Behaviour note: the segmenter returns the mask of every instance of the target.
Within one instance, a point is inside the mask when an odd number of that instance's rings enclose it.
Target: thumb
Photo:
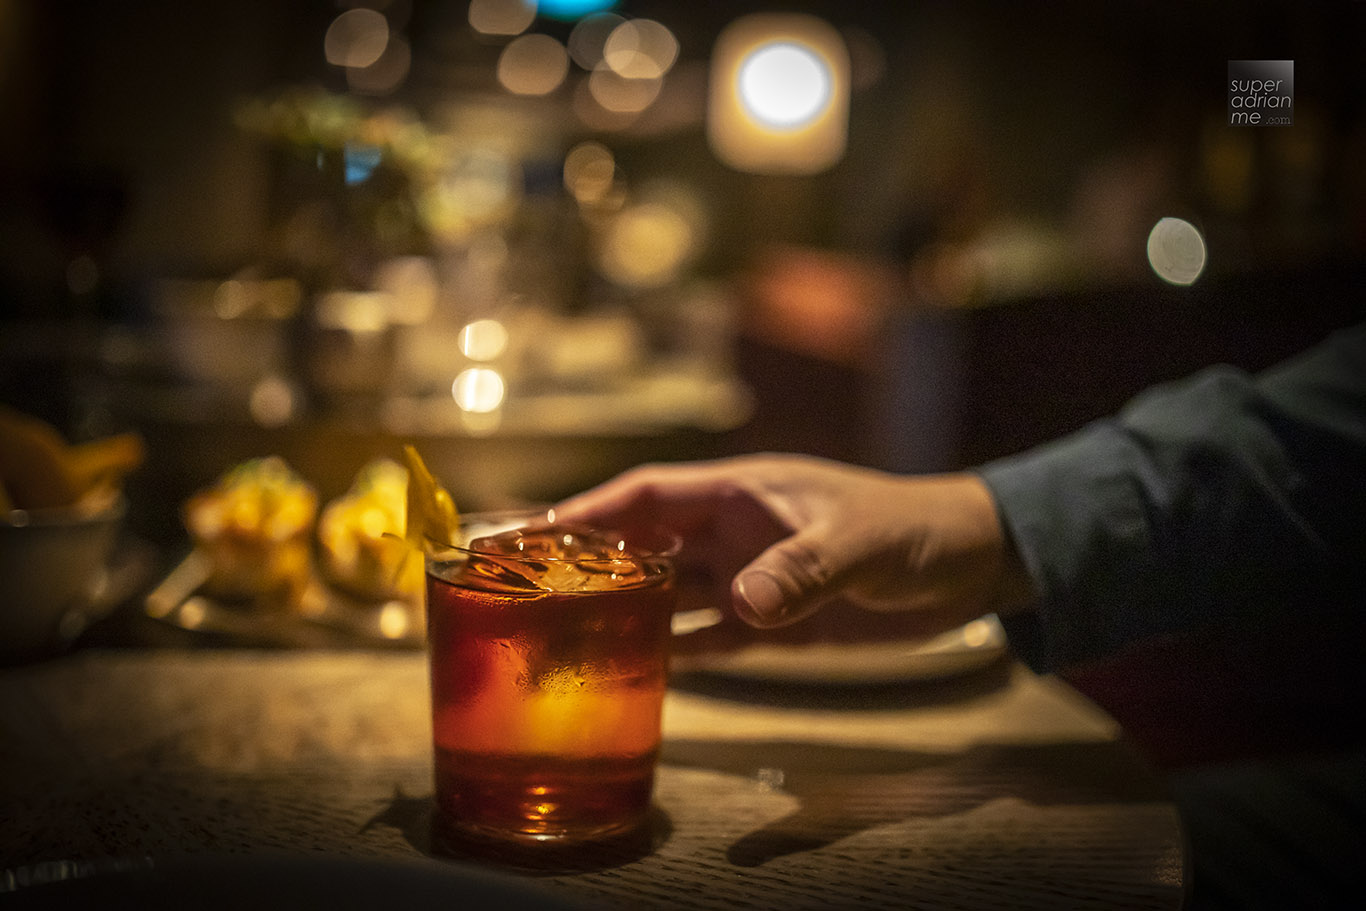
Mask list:
[[[731,589],[733,607],[742,620],[755,627],[768,628],[784,626],[798,621],[810,615],[833,594],[830,590],[831,570],[820,557],[821,551],[800,535],[785,539],[770,547],[737,573]]]

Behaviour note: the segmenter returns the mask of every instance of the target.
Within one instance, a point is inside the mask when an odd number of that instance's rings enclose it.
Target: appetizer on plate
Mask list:
[[[297,607],[308,584],[311,571],[311,540],[317,513],[318,498],[313,488],[276,455],[244,462],[229,471],[211,488],[198,492],[187,501],[184,512],[186,526],[196,547],[207,558],[209,566],[205,592],[222,599],[255,601],[259,606]]]
[[[405,540],[409,471],[392,460],[382,458],[370,462],[361,469],[349,491],[326,506],[318,521],[319,561],[323,575],[329,583],[362,599],[377,601],[389,600],[418,601],[423,583],[422,557]]]

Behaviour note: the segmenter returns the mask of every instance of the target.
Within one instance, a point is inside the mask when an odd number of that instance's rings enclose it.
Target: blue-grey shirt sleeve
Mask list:
[[[1107,653],[1141,637],[1207,623],[1254,623],[1267,612],[1312,600],[1341,598],[1344,586],[1359,586],[1366,561],[1366,323],[1336,334],[1312,351],[1255,377],[1229,367],[1214,367],[1183,381],[1152,388],[1117,413],[1056,442],[982,466],[979,472],[995,495],[1003,523],[1042,595],[1036,610],[1006,621],[1015,649],[1035,667],[1061,667]]]

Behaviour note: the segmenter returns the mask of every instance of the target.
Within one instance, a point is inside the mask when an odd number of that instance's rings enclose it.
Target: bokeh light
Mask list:
[[[530,27],[536,16],[537,4],[534,0],[471,0],[468,10],[468,20],[472,28],[483,34],[507,36],[518,35]]]
[[[471,367],[459,372],[452,385],[452,395],[457,405],[462,411],[480,414],[495,412],[502,405],[505,394],[505,385],[502,375],[497,370],[486,367]]]
[[[603,46],[602,59],[612,71],[626,78],[639,79],[656,79],[665,75],[677,59],[679,51],[679,43],[671,31],[661,23],[647,19],[634,19],[621,22],[608,36]]]
[[[377,292],[334,291],[323,295],[318,299],[315,317],[321,328],[343,330],[353,335],[370,335],[384,331],[389,325],[388,307],[389,295]]]
[[[626,21],[622,16],[612,13],[598,13],[585,17],[575,24],[568,38],[567,45],[569,54],[575,63],[586,71],[591,71],[603,62],[604,48],[608,38],[619,25]]]
[[[675,280],[694,256],[699,246],[702,231],[699,205],[678,192],[643,196],[642,201],[627,206],[614,216],[606,228],[598,259],[598,268],[609,280],[621,286],[636,289],[657,288]]]
[[[608,133],[629,128],[640,116],[636,113],[615,113],[604,108],[594,96],[590,78],[579,79],[574,88],[570,107],[579,122],[588,132]]]
[[[369,8],[354,8],[346,11],[337,16],[329,26],[324,37],[324,53],[327,61],[335,66],[362,68],[370,66],[380,60],[388,44],[390,36],[388,21],[383,14]]]
[[[382,54],[374,63],[364,67],[347,67],[346,74],[348,88],[352,91],[363,95],[380,96],[391,94],[402,85],[407,78],[411,67],[411,45],[399,35],[391,35]]]
[[[411,625],[408,609],[402,602],[392,601],[384,604],[379,613],[377,626],[381,635],[389,639],[400,639],[408,633]]]
[[[761,46],[749,54],[740,67],[737,87],[742,104],[758,122],[775,129],[791,129],[805,125],[816,117],[828,106],[831,96],[831,74],[828,66],[815,50],[799,42],[779,41]]]
[[[616,162],[613,153],[601,143],[589,140],[575,145],[566,155],[563,173],[564,186],[581,205],[593,205],[603,201],[616,185]]]
[[[615,8],[618,4],[618,0],[540,0],[540,3],[532,3],[540,14],[550,18],[571,21],[593,13],[603,12]]]
[[[1204,238],[1195,226],[1181,218],[1163,217],[1150,231],[1147,244],[1148,260],[1154,272],[1166,282],[1177,285],[1191,285],[1200,277],[1206,264],[1207,254]]]
[[[650,106],[659,96],[662,85],[661,79],[625,78],[604,65],[594,70],[588,78],[589,91],[594,101],[605,110],[617,114],[638,114]]]
[[[841,34],[825,20],[805,14],[750,14],[733,21],[721,31],[712,52],[706,113],[707,139],[715,155],[727,165],[751,173],[809,175],[828,169],[844,156],[848,140],[849,97],[851,92],[849,51]]]
[[[497,76],[501,85],[514,94],[536,96],[550,94],[562,84],[568,72],[569,60],[565,47],[554,37],[543,34],[527,34],[516,38],[503,49],[497,64]]]
[[[295,393],[290,384],[281,377],[272,375],[259,380],[251,389],[249,399],[249,411],[254,421],[259,425],[265,427],[277,427],[288,423],[295,415],[297,404]]]
[[[462,353],[468,358],[478,361],[491,361],[501,356],[507,348],[509,337],[506,327],[499,321],[492,319],[478,319],[464,326],[459,334],[458,343]]]

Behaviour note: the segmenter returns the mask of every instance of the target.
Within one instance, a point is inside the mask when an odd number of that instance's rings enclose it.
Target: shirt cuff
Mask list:
[[[1124,589],[1123,577],[1139,574],[1152,562],[1151,522],[1139,482],[1144,460],[1129,435],[1114,421],[1101,421],[1074,434],[1022,454],[990,462],[977,470],[995,498],[1001,522],[1042,597],[1036,611],[1003,620],[1018,656],[1039,670],[1068,665],[1102,654],[1127,640],[1133,618],[1126,616],[1126,605],[1096,593]]]

